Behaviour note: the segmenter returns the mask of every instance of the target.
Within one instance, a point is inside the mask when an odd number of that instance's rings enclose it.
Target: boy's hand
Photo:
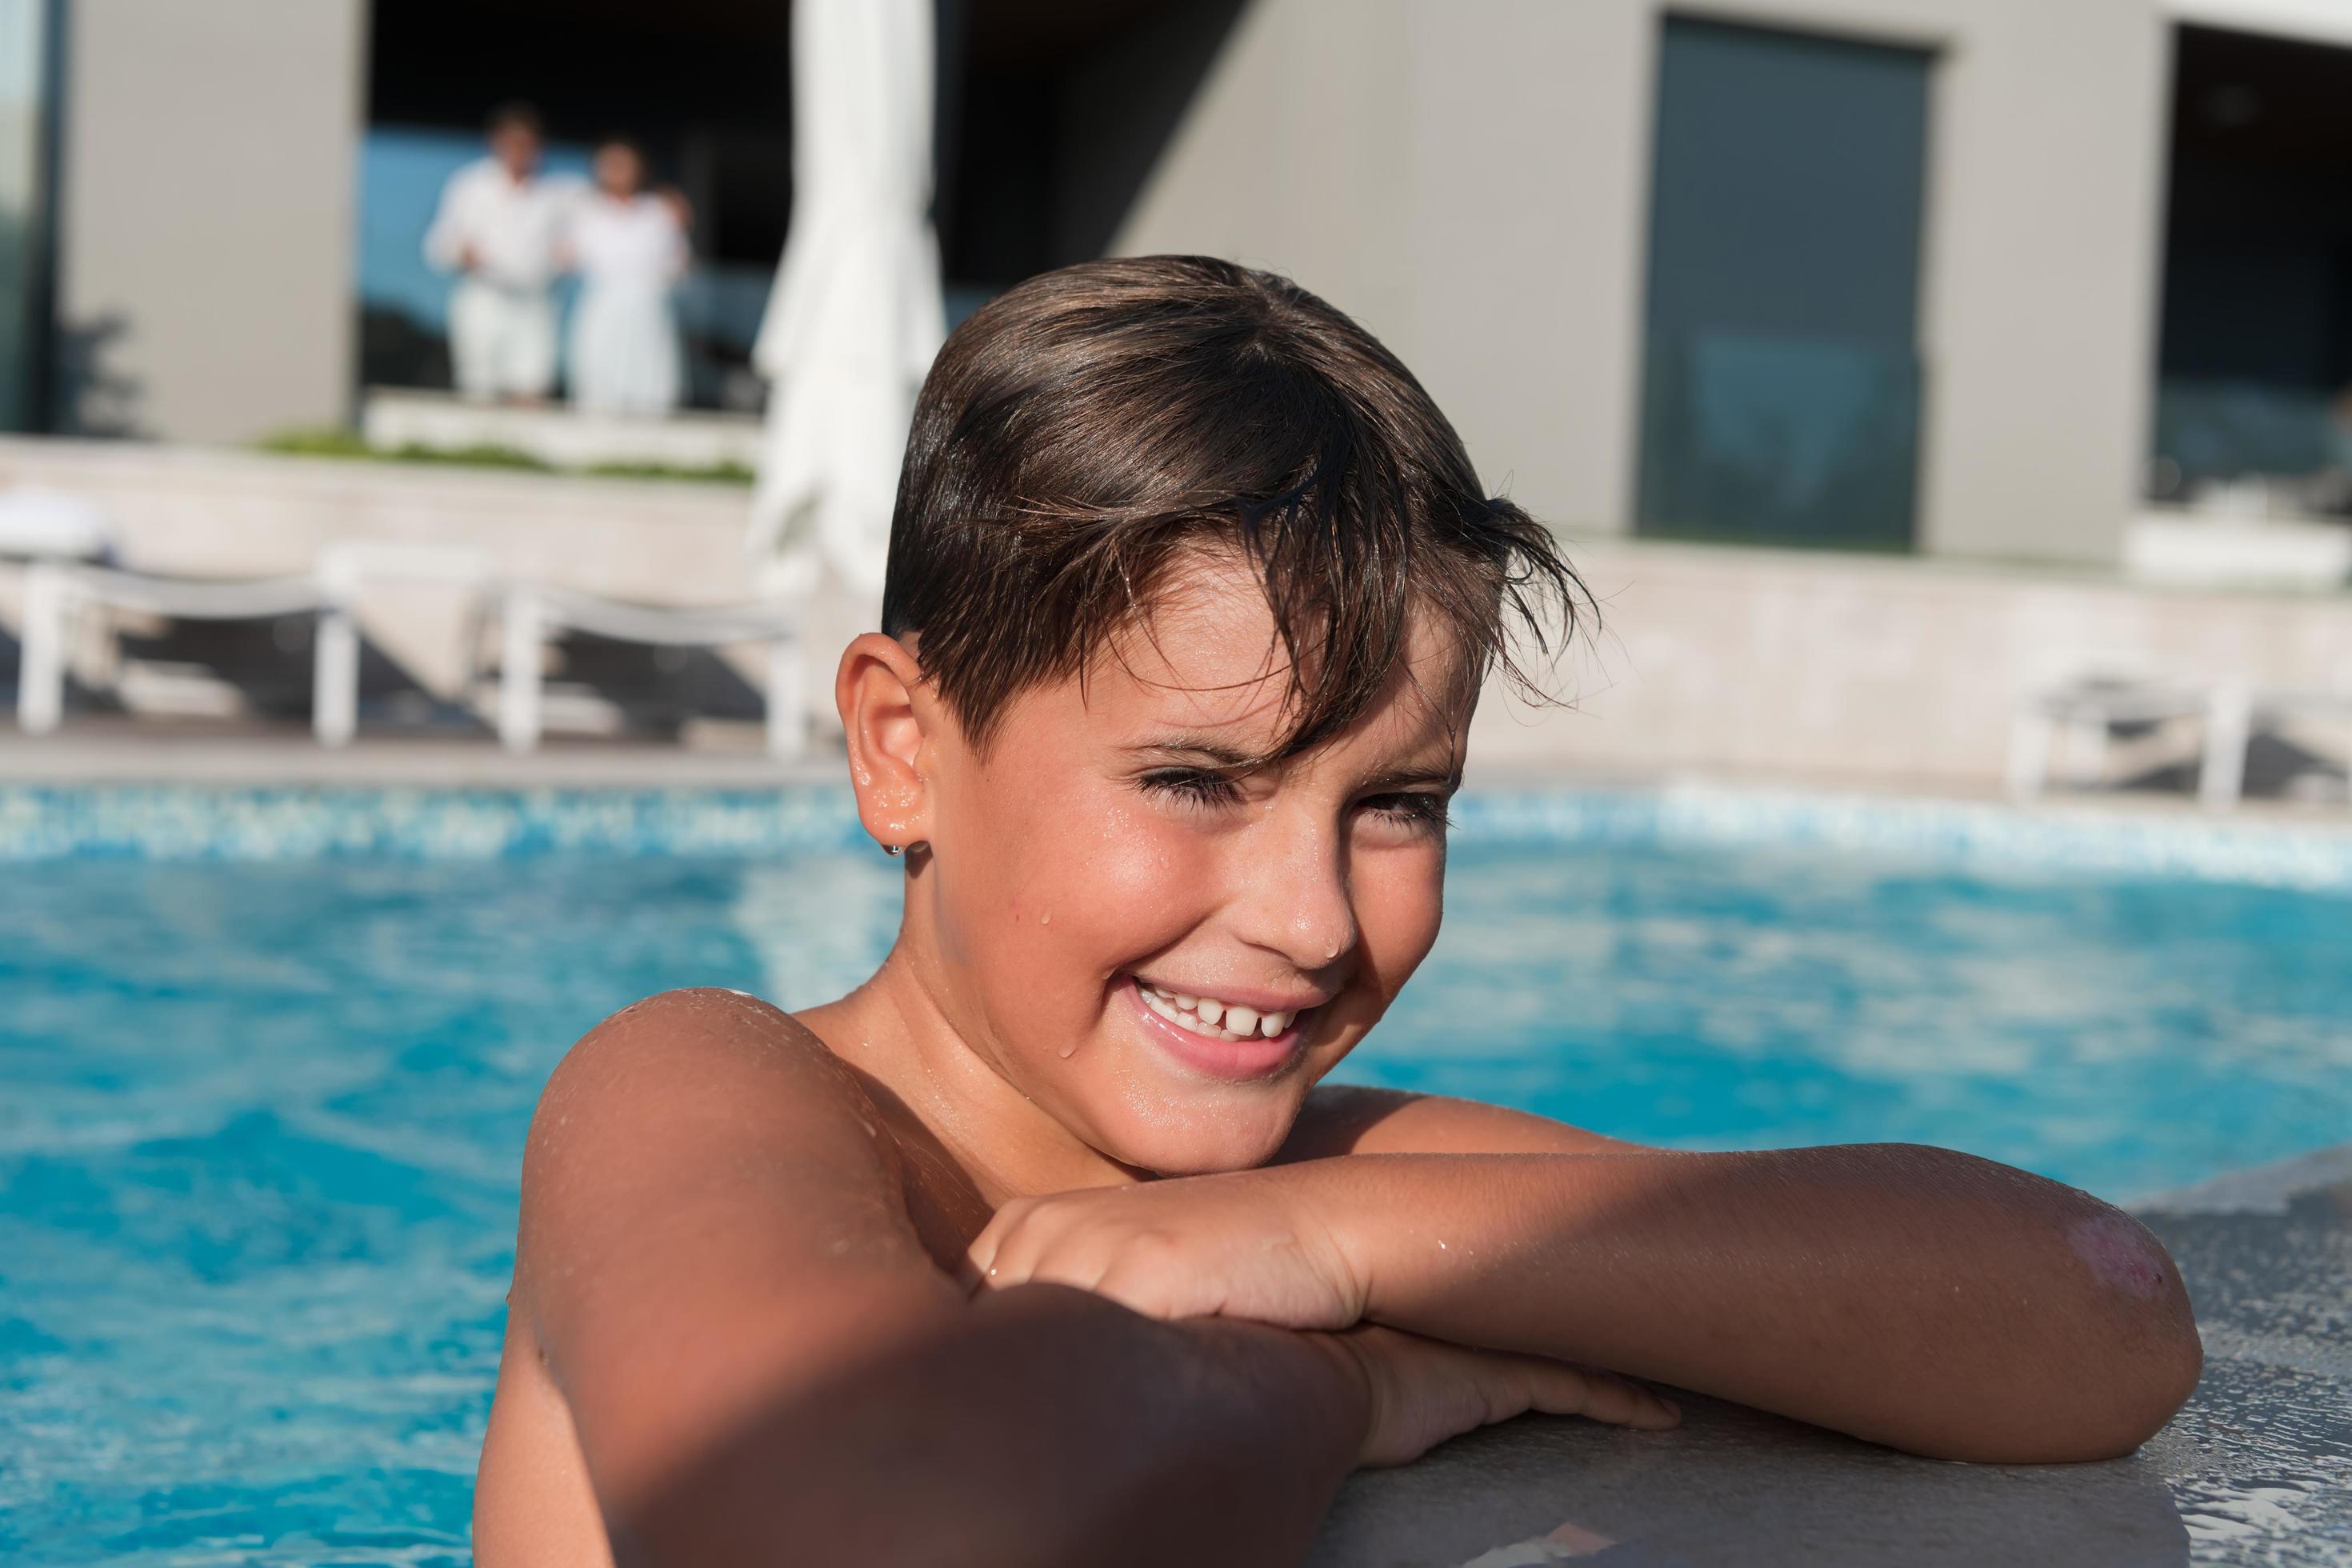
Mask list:
[[[1008,1202],[970,1247],[960,1278],[971,1292],[1034,1281],[1063,1284],[1094,1291],[1155,1319],[1227,1316],[1297,1329],[1347,1330],[1362,1319],[1367,1287],[1347,1254],[1296,1184],[1274,1172],[1248,1172],[1086,1190]]]
[[[1310,1336],[1341,1358],[1364,1382],[1370,1416],[1357,1463],[1370,1468],[1405,1464],[1447,1438],[1531,1411],[1586,1416],[1604,1423],[1657,1431],[1678,1426],[1681,1413],[1672,1403],[1620,1376],[1538,1356],[1483,1352],[1372,1324],[1342,1332]]]

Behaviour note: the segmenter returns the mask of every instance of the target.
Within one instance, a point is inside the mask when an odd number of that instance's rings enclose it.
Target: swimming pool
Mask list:
[[[470,1481],[502,1323],[520,1142],[538,1085],[568,1042],[606,1012],[656,988],[719,984],[804,1004],[860,979],[891,933],[897,870],[857,839],[839,795],[539,796],[0,790],[0,1557],[13,1563],[464,1563]],[[1349,1076],[1503,1100],[1633,1138],[1695,1146],[1895,1138],[1952,1143],[2124,1197],[2326,1144],[2352,1130],[2352,843],[2330,836],[1801,800],[1546,794],[1465,801],[1440,949]]]

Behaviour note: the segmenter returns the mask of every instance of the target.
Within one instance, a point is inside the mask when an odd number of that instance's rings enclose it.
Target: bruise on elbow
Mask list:
[[[2147,1367],[2153,1403],[2162,1405],[2154,1426],[2160,1426],[2192,1393],[2202,1369],[2202,1350],[2189,1297],[2170,1257],[2151,1232],[2125,1214],[2110,1209],[2075,1219],[2067,1227],[2066,1243],[2126,1325],[2132,1353]]]
[[[2179,1291],[2179,1277],[2163,1247],[2145,1227],[2117,1211],[2109,1210],[2073,1221],[2066,1237],[2071,1249],[2088,1267],[2095,1280],[2129,1300],[2153,1300]]]

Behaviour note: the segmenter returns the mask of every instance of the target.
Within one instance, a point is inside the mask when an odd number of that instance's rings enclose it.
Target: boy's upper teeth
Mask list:
[[[1139,992],[1155,1011],[1196,1032],[1237,1039],[1257,1037],[1272,1038],[1286,1031],[1297,1016],[1297,1011],[1261,1011],[1244,1005],[1227,1004],[1213,998],[1170,991],[1138,979]]]

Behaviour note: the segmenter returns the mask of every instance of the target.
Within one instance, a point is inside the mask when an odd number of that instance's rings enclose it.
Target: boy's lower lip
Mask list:
[[[1135,977],[1124,976],[1121,988],[1152,1043],[1187,1069],[1202,1076],[1237,1081],[1271,1077],[1295,1058],[1303,1042],[1303,1017],[1276,1037],[1224,1042],[1194,1033],[1160,1016],[1143,1001]]]

